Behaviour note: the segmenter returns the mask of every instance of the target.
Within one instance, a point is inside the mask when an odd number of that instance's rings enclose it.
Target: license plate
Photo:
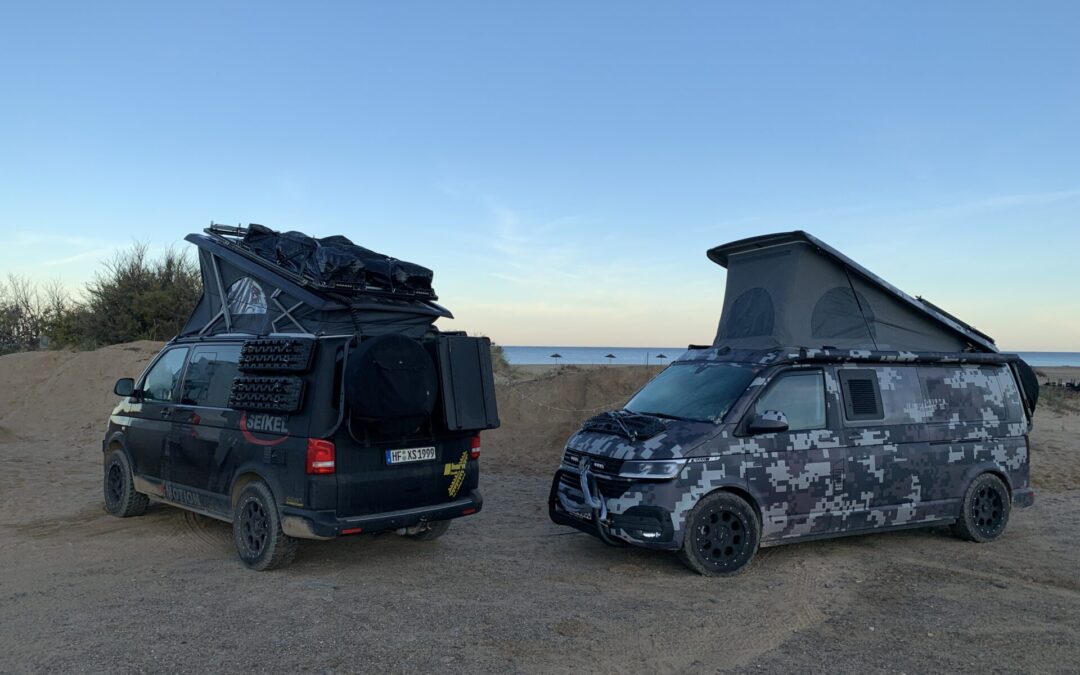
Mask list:
[[[432,446],[427,447],[385,450],[385,454],[387,464],[398,464],[434,460],[436,457],[436,448]]]

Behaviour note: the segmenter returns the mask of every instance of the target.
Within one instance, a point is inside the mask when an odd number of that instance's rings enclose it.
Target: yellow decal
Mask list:
[[[446,464],[444,467],[444,476],[454,476],[450,484],[448,490],[449,497],[455,497],[461,488],[464,481],[466,464],[468,459],[468,451],[462,453],[460,460],[456,463]]]

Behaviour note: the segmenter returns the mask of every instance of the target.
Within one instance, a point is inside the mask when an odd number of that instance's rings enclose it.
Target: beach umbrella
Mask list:
[[[609,363],[609,364],[617,357],[613,354],[609,353],[604,358],[608,359]]]
[[[549,356],[556,361],[556,365],[560,362],[558,360],[562,358],[562,355],[556,352]]]
[[[655,357],[658,360],[662,360],[668,358],[666,355],[662,354],[660,354]]]

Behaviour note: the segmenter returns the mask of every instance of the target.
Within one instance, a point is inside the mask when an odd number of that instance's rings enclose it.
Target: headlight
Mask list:
[[[626,478],[666,480],[676,477],[688,460],[680,459],[678,460],[644,461],[630,461],[624,462],[619,472],[620,477]]]

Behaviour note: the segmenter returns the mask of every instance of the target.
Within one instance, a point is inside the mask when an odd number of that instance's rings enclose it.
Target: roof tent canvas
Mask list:
[[[213,226],[201,234],[191,234],[185,239],[198,247],[204,292],[180,335],[185,336],[237,333],[264,335],[275,333],[330,335],[354,334],[371,335],[396,333],[419,339],[430,331],[438,317],[452,318],[453,314],[428,298],[433,298],[428,284],[426,295],[419,297],[409,289],[393,291],[336,283],[332,286],[269,260],[263,253],[245,247],[241,238],[247,229]]]
[[[708,258],[728,269],[727,288],[714,346],[752,349],[833,347],[839,349],[895,350],[936,352],[997,351],[992,339],[926,302],[907,295],[821,241],[801,231],[744,239],[711,249]]]

